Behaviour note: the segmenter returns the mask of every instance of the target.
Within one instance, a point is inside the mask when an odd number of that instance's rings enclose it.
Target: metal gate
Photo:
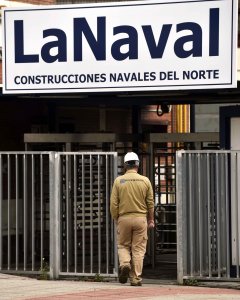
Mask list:
[[[240,240],[239,236],[240,228],[240,207],[239,203],[240,193],[240,151],[179,151],[176,156],[177,178],[177,244],[178,266],[178,280],[181,284],[184,279],[227,280],[240,280],[240,272],[239,268],[240,260]]]
[[[116,276],[118,269],[114,226],[109,213],[110,190],[114,179],[117,175],[117,154],[112,152],[0,152],[0,272],[24,274],[40,274],[44,266],[49,265],[49,273],[52,278],[56,278],[60,275],[92,276],[98,274],[105,276]]]
[[[218,144],[218,135],[214,133],[153,133],[149,135],[150,149],[150,165],[153,167],[149,173],[153,185],[155,196],[155,233],[153,239],[151,250],[151,259],[152,265],[156,268],[166,268],[166,272],[171,269],[172,271],[171,276],[175,279],[177,268],[177,225],[176,216],[178,200],[176,196],[176,151],[182,149],[200,149],[203,147],[211,147],[211,149]]]
[[[116,154],[110,153],[70,153],[58,153],[59,176],[59,185],[60,211],[60,218],[61,222],[60,229],[60,275],[69,274],[93,275],[98,274],[108,276],[111,274],[116,275],[117,270],[116,249],[115,237],[113,223],[109,213],[110,193],[114,178],[117,176],[117,167]]]
[[[154,180],[153,185],[155,193],[155,217],[156,225],[155,232],[156,230],[155,239],[155,249],[157,257],[160,253],[172,253],[176,252],[176,200],[175,195],[176,191],[175,174],[175,155],[177,148],[162,144],[162,147],[158,143],[158,147],[154,153]]]

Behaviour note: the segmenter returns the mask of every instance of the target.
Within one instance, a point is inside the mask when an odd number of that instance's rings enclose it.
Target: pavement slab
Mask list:
[[[231,288],[220,288],[192,286],[182,286],[175,284],[170,284],[166,280],[166,284],[154,282],[154,284],[148,283],[145,284],[141,287],[131,287],[128,283],[123,285],[115,281],[109,282],[97,282],[62,280],[41,280],[25,277],[0,274],[0,300],[84,300],[88,299],[97,300],[108,300],[112,299],[123,300],[193,300],[240,300],[240,290]]]

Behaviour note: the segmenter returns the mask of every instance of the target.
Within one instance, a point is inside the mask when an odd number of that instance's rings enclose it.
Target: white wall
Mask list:
[[[224,106],[235,105],[230,102],[226,104],[207,104],[195,105],[195,128],[196,132],[219,132],[219,108],[220,106]],[[239,82],[240,80],[240,48],[238,48],[237,57],[237,78]]]
[[[231,118],[231,131],[230,148],[232,150],[240,150],[240,118],[238,117],[235,117]]]
[[[226,106],[235,105],[237,104],[228,103],[226,104],[203,104],[195,105],[195,131],[198,132],[219,132],[219,108],[222,106]]]

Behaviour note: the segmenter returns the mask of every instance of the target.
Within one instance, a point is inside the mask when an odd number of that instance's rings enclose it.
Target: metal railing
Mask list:
[[[60,179],[60,187],[59,191],[60,195],[61,232],[62,240],[60,247],[60,274],[73,274],[90,275],[99,274],[103,275],[116,274],[117,263],[116,256],[116,247],[113,223],[109,212],[110,202],[110,193],[114,178],[117,176],[117,163],[114,159],[114,154],[98,153],[70,153],[59,153]]]
[[[52,278],[56,278],[60,275],[92,275],[99,274],[107,276],[117,276],[117,255],[115,239],[115,229],[109,213],[110,190],[114,179],[117,175],[117,154],[113,152],[17,152],[0,152],[0,272],[26,274],[40,274],[46,262],[49,266],[49,273]]]
[[[50,193],[49,184],[49,180],[45,180],[49,172],[49,153],[41,152],[42,153],[10,152],[1,152],[0,155],[0,270],[15,271],[33,272],[38,270],[42,267],[43,259],[49,257],[49,224],[45,221],[49,219],[49,209],[48,211]]]
[[[240,151],[178,151],[176,155],[177,203],[177,243],[178,281],[181,283],[186,279],[192,278],[210,280],[240,280],[239,274],[240,242],[239,236],[240,224],[240,206],[238,202],[240,194]]]

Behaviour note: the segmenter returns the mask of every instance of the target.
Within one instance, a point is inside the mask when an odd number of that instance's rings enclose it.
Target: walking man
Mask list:
[[[130,277],[130,284],[133,286],[142,286],[142,280],[141,276],[143,267],[143,261],[146,250],[147,240],[147,228],[154,228],[154,203],[152,186],[148,178],[139,174],[138,175],[139,159],[137,154],[133,152],[130,152],[125,155],[124,160],[125,174],[116,178],[114,182],[111,195],[110,208],[112,218],[114,219],[117,225],[117,232],[118,254],[120,267],[119,278],[119,283],[125,284]]]

